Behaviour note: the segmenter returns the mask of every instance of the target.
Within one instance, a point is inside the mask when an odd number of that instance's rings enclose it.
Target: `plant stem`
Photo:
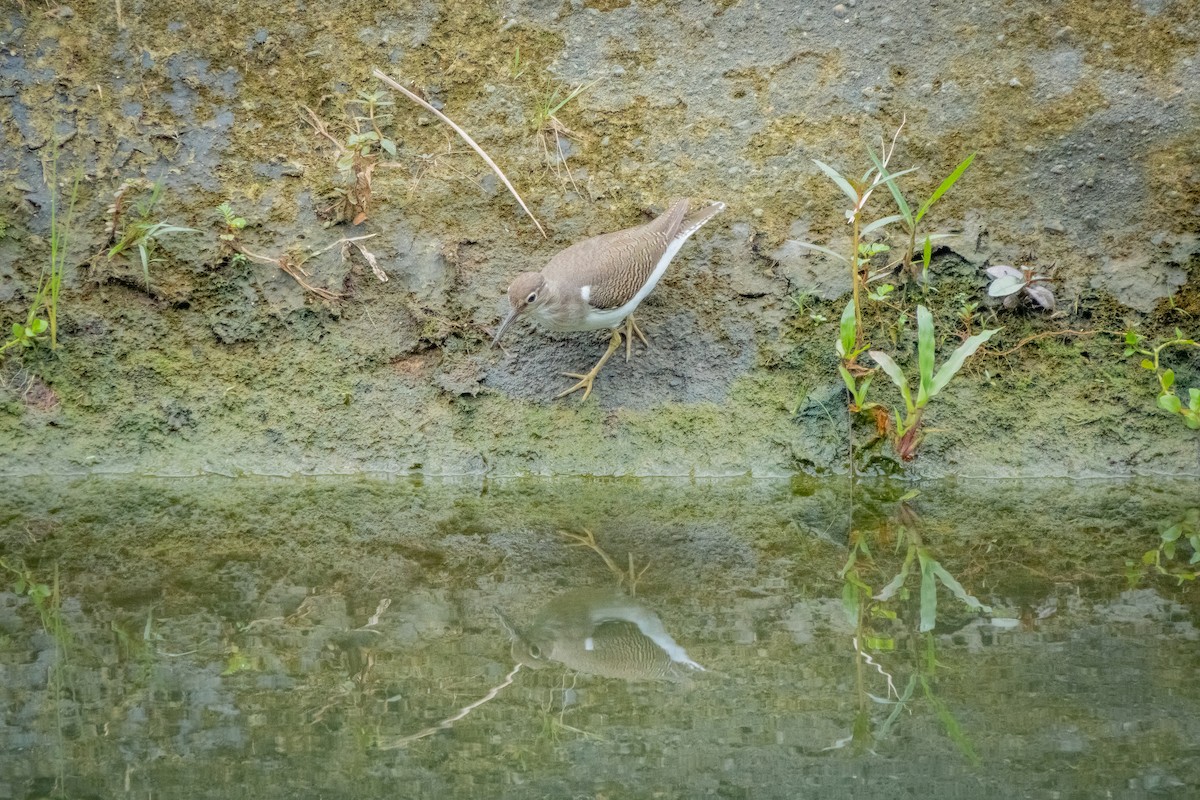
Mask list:
[[[850,259],[853,298],[856,326],[856,334],[855,345],[857,349],[862,347],[863,337],[863,329],[860,299],[860,277],[859,258],[858,254],[860,217],[858,209],[853,215],[852,226],[851,257]]]

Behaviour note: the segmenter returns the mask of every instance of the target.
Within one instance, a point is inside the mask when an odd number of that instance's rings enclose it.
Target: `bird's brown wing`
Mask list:
[[[656,264],[680,229],[688,208],[687,199],[674,201],[666,212],[650,222],[640,226],[587,239],[563,250],[549,262],[542,272],[548,279],[580,286],[590,286],[589,305],[601,309],[618,308],[632,299],[650,276]]]

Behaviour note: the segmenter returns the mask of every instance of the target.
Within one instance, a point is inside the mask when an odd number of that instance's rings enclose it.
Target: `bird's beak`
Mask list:
[[[501,337],[517,317],[519,312],[515,309],[513,309],[499,327],[492,341],[492,347],[495,347],[498,343]]]

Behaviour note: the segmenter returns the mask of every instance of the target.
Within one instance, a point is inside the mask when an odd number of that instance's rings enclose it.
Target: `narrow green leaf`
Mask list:
[[[880,183],[887,183],[889,186],[894,184],[894,183],[898,178],[910,173],[917,171],[918,167],[910,167],[900,171],[886,174],[881,176]]]
[[[875,220],[862,228],[860,232],[860,236],[865,236],[872,232],[888,225],[900,221],[903,215],[892,215]]]
[[[875,597],[876,600],[885,601],[890,600],[905,582],[909,573],[916,551],[916,547],[910,547],[900,570],[887,585],[885,585]]]
[[[945,178],[930,197],[922,204],[915,216],[915,221],[918,225],[925,214],[934,203],[947,191],[953,186],[971,164],[976,154],[972,153],[957,166],[950,175]]]
[[[1164,543],[1161,547],[1163,553],[1167,558],[1169,560],[1174,560],[1176,545],[1174,541],[1170,541]]]
[[[1001,329],[988,329],[969,338],[955,350],[934,376],[930,392],[930,397],[934,396],[943,389],[961,368],[966,359],[975,353],[980,347]]]
[[[907,407],[912,407],[910,390],[907,380],[897,364],[885,352],[872,350],[867,353],[883,370],[886,374],[899,389]]]
[[[1160,379],[1161,384],[1164,390],[1170,390],[1175,381],[1175,375],[1172,369],[1166,369],[1163,373]]]
[[[961,601],[970,608],[985,613],[991,613],[992,609],[967,592],[961,584],[946,570],[936,560],[933,564],[934,573],[945,586]]]
[[[847,389],[853,397],[856,393],[857,386],[854,378],[845,366],[839,364],[838,368],[840,374]]]
[[[861,412],[865,404],[868,390],[873,378],[871,374],[862,379],[858,386],[858,391],[852,392],[855,402]]]
[[[935,337],[934,324],[931,312],[923,305],[917,306],[918,333],[919,386],[916,406],[919,408],[924,406],[932,396],[932,388],[935,359]]]
[[[925,632],[932,631],[936,625],[937,603],[936,581],[934,576],[933,567],[936,562],[919,549],[918,552],[921,569],[920,604],[920,615],[919,632]]]
[[[395,156],[397,153],[397,148],[395,142],[389,138],[385,138],[380,141],[381,148],[390,155]]]
[[[839,342],[841,349],[838,354],[844,358],[853,351],[857,332],[854,302],[852,298],[846,305],[840,319],[840,337]]]
[[[910,231],[915,228],[915,221],[910,207],[894,180],[890,176],[885,167],[873,151],[868,150],[870,157],[880,171],[881,177],[885,179],[888,187],[895,201],[901,217]]]
[[[843,586],[842,596],[843,608],[848,620],[852,624],[857,624],[859,615],[859,589],[850,582],[846,582]]]
[[[809,242],[796,241],[795,244],[803,248],[813,250],[831,256],[844,262],[849,264],[849,260],[845,256],[825,247],[820,246]]]
[[[924,243],[922,258],[923,260],[923,270],[927,272],[931,263],[932,247],[932,237],[926,236]]]
[[[849,199],[853,207],[858,204],[859,195],[850,182],[834,169],[820,160],[814,159],[813,161],[826,175],[832,179],[839,188]]]

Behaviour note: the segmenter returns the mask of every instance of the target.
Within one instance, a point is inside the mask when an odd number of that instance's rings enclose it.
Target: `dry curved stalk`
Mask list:
[[[440,731],[452,728],[454,724],[467,716],[474,710],[495,698],[499,692],[511,684],[521,667],[519,662],[508,674],[503,682],[492,688],[481,698],[460,709],[457,713],[432,726],[426,728],[416,733],[401,737],[380,741],[377,745],[378,749],[385,750],[397,749],[405,747],[412,742],[435,734]]]
[[[544,238],[549,238],[540,223],[530,210],[512,184],[501,170],[482,148],[460,127],[449,118],[426,101],[377,68],[373,68],[372,75],[390,87],[398,90],[436,116],[448,125],[470,146],[476,151],[501,180],[536,226]]]

